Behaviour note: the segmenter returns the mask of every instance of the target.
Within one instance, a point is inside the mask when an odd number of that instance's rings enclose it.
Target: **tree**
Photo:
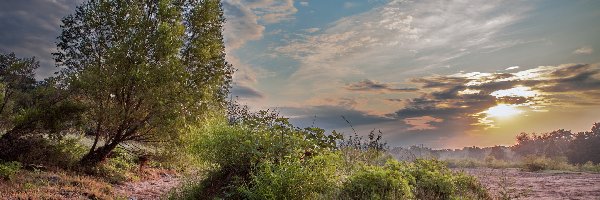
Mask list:
[[[600,145],[600,123],[595,123],[591,129],[591,131],[581,132],[575,134],[573,139],[569,146],[569,150],[567,154],[569,162],[575,163],[582,164],[590,161],[594,163],[600,163],[600,148],[597,147]]]
[[[15,124],[16,116],[24,110],[23,102],[29,101],[27,94],[30,91],[35,87],[36,82],[34,76],[34,71],[39,67],[39,63],[33,58],[17,58],[14,53],[8,54],[0,54],[0,133],[1,133],[11,130]]]
[[[221,32],[224,19],[219,0],[92,0],[78,7],[75,13],[64,18],[58,45],[58,51],[55,55],[58,65],[63,68],[64,81],[72,94],[71,98],[87,107],[84,116],[85,122],[82,128],[94,141],[89,151],[80,161],[81,165],[92,166],[103,161],[117,145],[130,141],[154,143],[171,140],[188,124],[198,123],[211,112],[220,112],[224,109],[233,70],[231,66],[224,61],[224,46]]]
[[[32,148],[36,148],[38,140],[33,140],[32,137],[48,136],[50,138],[59,138],[71,127],[79,121],[79,115],[83,108],[66,99],[66,91],[60,87],[55,78],[49,78],[43,81],[36,81],[34,77],[34,71],[39,65],[35,58],[18,58],[12,53],[10,54],[0,54],[0,90],[1,88],[0,115],[0,159],[7,160],[13,160],[22,155]]]
[[[489,156],[490,156],[497,160],[506,160],[507,158],[506,152],[504,151],[505,147],[501,146],[493,146],[495,147],[491,147],[491,150]]]

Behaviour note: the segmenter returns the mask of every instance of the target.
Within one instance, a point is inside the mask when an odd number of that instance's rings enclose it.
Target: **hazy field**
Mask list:
[[[470,169],[460,169],[479,178],[482,184],[489,188],[491,193],[500,198],[503,194],[512,198],[510,199],[534,199],[538,200],[545,199],[571,199],[594,200],[600,199],[600,174],[596,173],[574,172],[551,171],[537,172],[525,172],[515,168],[505,169],[475,168]]]

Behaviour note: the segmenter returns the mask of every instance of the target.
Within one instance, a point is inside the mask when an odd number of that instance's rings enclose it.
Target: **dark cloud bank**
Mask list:
[[[5,53],[14,52],[20,57],[36,57],[40,62],[41,67],[38,71],[38,78],[49,76],[55,71],[54,62],[51,53],[55,51],[56,47],[55,43],[60,32],[61,19],[65,16],[73,12],[76,6],[82,2],[81,0],[2,0],[0,3],[0,52]]]

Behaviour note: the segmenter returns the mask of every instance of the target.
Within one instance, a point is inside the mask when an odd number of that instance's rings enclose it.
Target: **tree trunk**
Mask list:
[[[104,161],[117,146],[120,143],[116,142],[112,142],[96,149],[92,150],[85,155],[79,162],[80,167],[81,166],[88,167],[98,166],[97,165]]]

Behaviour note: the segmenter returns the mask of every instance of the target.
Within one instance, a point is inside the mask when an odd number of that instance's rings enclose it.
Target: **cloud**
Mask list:
[[[594,49],[590,47],[586,47],[588,46],[584,47],[581,47],[577,49],[574,52],[573,50],[573,54],[588,55],[593,53],[594,51]]]
[[[596,105],[600,105],[600,68],[598,64],[567,64],[556,66],[544,66],[512,73],[461,73],[444,76],[439,75],[413,79],[412,83],[420,85],[421,96],[406,100],[407,104],[392,115],[412,126],[411,130],[428,130],[436,128],[453,131],[447,127],[443,127],[447,121],[459,122],[465,125],[460,129],[479,129],[494,126],[492,118],[500,114],[518,114],[528,111],[532,112],[558,108]],[[433,122],[437,125],[422,125],[426,122]]]
[[[511,66],[513,67],[509,67],[505,69],[506,71],[519,69],[521,67],[517,66]]]
[[[307,28],[309,29],[304,29],[305,32],[310,33],[314,33],[319,31],[321,29],[319,28]]]
[[[231,95],[237,97],[241,99],[261,99],[265,97],[266,96],[262,93],[253,88],[248,87],[246,86],[234,85],[231,90]]]
[[[227,20],[224,26],[224,36],[226,44],[226,48],[230,51],[237,49],[245,45],[248,41],[257,40],[262,38],[265,27],[258,22],[259,18],[252,10],[252,7],[249,6],[240,1],[230,0],[223,2],[224,13],[225,13]]]
[[[358,6],[358,4],[353,2],[344,2],[343,7],[346,9],[353,8]]]
[[[345,130],[350,128],[350,126],[360,126],[368,124],[375,124],[392,121],[393,119],[376,115],[372,115],[350,108],[342,106],[332,106],[324,105],[322,106],[289,107],[283,107],[278,109],[284,116],[289,117],[291,122],[298,126],[305,127],[311,126],[313,125],[330,130]],[[349,121],[347,122],[343,119],[344,118]]]
[[[75,6],[82,2],[79,0],[55,0],[51,1],[45,0],[34,0],[26,1],[9,0],[5,1],[0,1],[0,27],[2,27],[2,31],[0,31],[0,51],[4,53],[14,52],[20,57],[36,57],[40,62],[40,66],[35,77],[39,79],[52,75],[57,70],[54,66],[54,62],[51,53],[56,51],[56,47],[55,42],[60,33],[61,18],[75,11],[74,10]]]
[[[265,96],[253,90],[250,86],[255,84],[260,75],[261,71],[248,63],[241,60],[236,56],[236,51],[244,46],[249,42],[262,39],[265,33],[266,25],[293,19],[293,15],[297,12],[292,0],[223,0],[224,13],[227,20],[224,26],[224,36],[226,48],[226,59],[238,70],[234,74],[234,81],[238,85],[232,89],[245,95],[246,99],[251,98],[261,98]],[[282,31],[273,31],[272,34],[278,34]]]
[[[404,122],[413,127],[411,127],[406,130],[412,131],[410,130],[433,130],[438,128],[434,127],[431,123],[437,123],[442,122],[445,120],[436,118],[429,116],[422,116],[424,117],[420,117],[406,118],[405,117]]]
[[[309,2],[303,1],[302,0],[299,4],[303,6],[309,6]]]
[[[378,77],[382,80],[391,80],[415,74],[421,74],[436,69],[446,68],[455,60],[477,53],[486,52],[519,44],[519,42],[501,36],[510,34],[506,29],[523,18],[530,7],[526,2],[515,3],[508,6],[499,0],[488,1],[484,0],[467,2],[458,0],[449,1],[390,1],[369,11],[356,15],[342,18],[330,24],[315,34],[308,34],[288,39],[284,44],[271,48],[277,55],[294,59],[300,64],[289,79],[288,88],[303,86],[303,90],[318,95],[321,86],[335,82],[363,77],[367,74]]]
[[[348,84],[346,85],[345,89],[352,91],[373,92],[413,92],[419,90],[415,88],[393,88],[390,84],[382,83],[366,79],[364,80],[359,82]]]

